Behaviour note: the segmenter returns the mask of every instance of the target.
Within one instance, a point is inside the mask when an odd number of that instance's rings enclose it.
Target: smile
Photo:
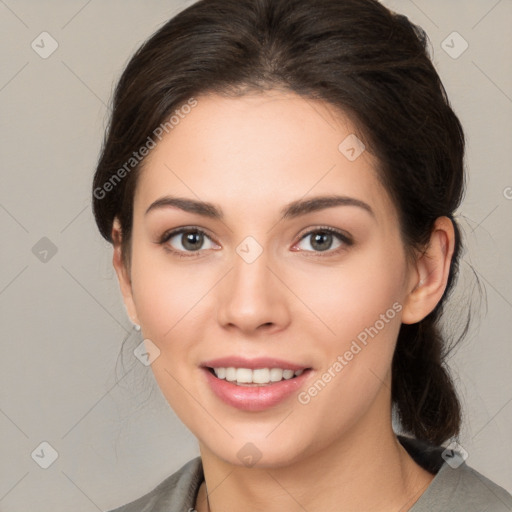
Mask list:
[[[306,387],[313,373],[312,368],[305,368],[295,369],[274,367],[270,364],[269,367],[252,369],[244,367],[226,366],[202,367],[205,383],[215,397],[225,404],[242,411],[255,412],[263,411],[283,403]]]
[[[209,368],[209,370],[219,379],[228,381],[240,386],[256,386],[279,382],[283,380],[289,380],[301,375],[305,369],[296,370],[277,368],[260,368],[256,369],[228,367]]]

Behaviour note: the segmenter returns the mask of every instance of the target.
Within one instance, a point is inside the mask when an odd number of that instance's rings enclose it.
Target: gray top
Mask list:
[[[436,476],[426,490],[410,510],[410,512],[512,512],[512,495],[463,462],[459,465],[462,459],[457,459],[457,452],[445,453],[446,462],[442,455],[444,448],[431,446],[414,439],[398,436],[401,443],[415,461]],[[109,512],[188,512],[194,509],[197,493],[204,478],[201,457],[191,460],[147,494],[132,502]]]

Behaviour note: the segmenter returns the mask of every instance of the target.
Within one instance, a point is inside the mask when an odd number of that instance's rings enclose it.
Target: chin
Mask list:
[[[279,435],[275,432],[268,434],[269,430],[265,428],[264,432],[260,429],[252,435],[248,431],[229,439],[225,436],[221,439],[206,439],[200,442],[206,449],[228,464],[241,467],[256,468],[271,468],[284,467],[294,463],[307,456],[314,448],[313,443],[308,443],[304,431],[300,437],[292,435],[285,430]]]

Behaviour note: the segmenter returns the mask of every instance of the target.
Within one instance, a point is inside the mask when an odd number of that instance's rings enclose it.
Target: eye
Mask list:
[[[347,247],[353,245],[352,239],[344,233],[333,228],[326,227],[322,227],[309,231],[301,237],[299,243],[311,237],[309,244],[313,249],[312,251],[307,249],[305,250],[308,252],[320,253],[327,252],[327,254],[315,254],[320,257],[327,256],[331,256],[338,253]],[[338,246],[333,250],[331,250],[333,243],[337,238],[338,242]]]
[[[201,229],[193,227],[183,227],[171,231],[165,232],[157,243],[164,246],[165,250],[174,254],[179,257],[195,257],[200,256],[200,251],[208,249],[215,249],[220,247],[212,241],[211,237]],[[309,252],[316,253],[315,256],[323,257],[337,254],[353,244],[353,240],[349,236],[338,230],[328,227],[319,227],[304,234],[299,241],[294,247],[298,246],[301,242],[311,236],[310,246],[313,250],[305,249],[300,249]],[[337,238],[338,246],[331,251],[333,243]],[[206,240],[210,241],[210,247],[204,247],[203,245]]]
[[[158,243],[164,246],[165,249],[176,254],[178,257],[191,257],[198,256],[197,252],[204,249],[211,249],[217,247],[212,241],[210,237],[202,230],[198,228],[184,227],[163,234]],[[204,241],[209,239],[212,244],[210,247],[203,247]],[[175,245],[173,247],[173,239],[177,239],[174,242]]]

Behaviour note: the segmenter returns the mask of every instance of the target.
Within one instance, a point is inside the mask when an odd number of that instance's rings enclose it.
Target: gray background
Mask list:
[[[111,263],[111,247],[99,236],[92,218],[90,199],[91,180],[107,120],[109,101],[115,81],[138,45],[178,11],[193,2],[165,1],[46,1],[0,0],[0,70],[1,138],[0,227],[2,235],[0,258],[0,324],[2,328],[2,356],[0,360],[0,511],[102,511],[141,496],[199,452],[195,440],[170,409],[154,383],[150,368],[142,365],[130,352],[141,341],[126,316]],[[465,407],[465,424],[460,443],[469,454],[468,463],[512,492],[512,346],[510,334],[512,326],[512,193],[511,152],[512,114],[512,0],[431,1],[389,0],[383,2],[425,28],[432,42],[435,63],[467,135],[468,192],[459,216],[468,248],[461,266],[461,285],[446,322],[455,327],[474,283],[472,268],[486,289],[481,309],[475,297],[475,322],[466,340],[450,360]],[[44,59],[30,46],[44,30],[59,43],[56,52]],[[461,39],[447,38],[455,30],[470,44],[467,50],[455,59],[440,44],[452,46],[451,53],[462,50]],[[38,446],[46,440],[59,456],[46,470],[38,464],[50,461],[51,449]],[[115,365],[122,341],[129,337],[122,365]],[[50,49],[50,40],[45,38],[44,49]]]

